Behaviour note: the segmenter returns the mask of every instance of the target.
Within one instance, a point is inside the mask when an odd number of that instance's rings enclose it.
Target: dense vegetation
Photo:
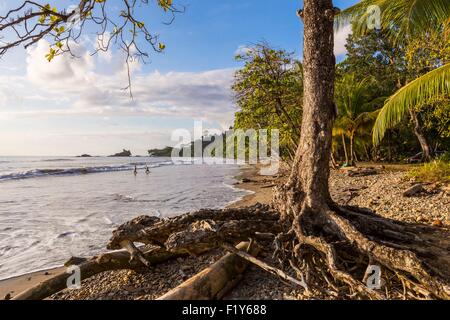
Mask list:
[[[428,160],[450,149],[450,96],[446,94],[431,96],[426,102],[390,110],[386,108],[390,99],[398,90],[422,76],[450,62],[450,40],[443,34],[448,26],[443,26],[439,29],[421,34],[409,39],[399,42],[381,30],[360,34],[356,31],[348,37],[346,46],[348,53],[346,58],[336,66],[335,102],[338,110],[338,115],[333,132],[333,158],[341,164],[352,165],[357,161],[403,161],[419,153],[423,160]],[[303,86],[301,62],[293,59],[292,55],[284,50],[276,50],[264,43],[251,48],[237,59],[246,63],[236,74],[234,89],[239,110],[236,114],[235,128],[276,128],[280,129],[282,155],[287,160],[291,160],[297,146],[301,117],[302,95]]]
[[[236,97],[236,102],[240,109],[236,114],[234,129],[276,129],[280,130],[280,146],[282,155],[286,158],[293,159],[300,134],[301,112],[303,92],[302,67],[301,63],[293,58],[293,54],[282,50],[275,50],[264,42],[248,49],[246,53],[237,56],[236,59],[245,63],[244,67],[236,73],[233,89]]]

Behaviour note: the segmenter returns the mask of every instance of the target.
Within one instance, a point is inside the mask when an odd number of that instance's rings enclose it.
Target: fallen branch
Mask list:
[[[240,276],[245,270],[249,263],[235,254],[227,254],[218,261],[209,267],[159,298],[156,300],[209,300],[221,298],[239,282]],[[237,247],[236,251],[247,250],[249,256],[258,255],[260,248],[256,243],[242,242]]]
[[[132,262],[136,260],[137,259],[142,262],[145,266],[150,267],[151,263],[145,258],[143,253],[135,246],[133,242],[125,240],[121,242],[121,246],[125,249],[130,253],[130,262]]]
[[[87,279],[97,274],[105,271],[125,269],[131,269],[143,267],[142,266],[141,262],[130,260],[131,256],[127,251],[124,250],[120,251],[108,253],[84,261],[77,265],[79,267],[81,280]],[[12,298],[12,300],[41,300],[67,288],[67,284],[68,278],[73,274],[69,273],[61,273],[32,287]],[[144,252],[143,254],[148,262],[153,265],[181,256],[182,254],[178,252],[169,252],[165,250],[152,248]],[[69,263],[65,265],[68,267],[75,265],[70,263]]]
[[[357,169],[353,169],[348,171],[347,174],[350,177],[362,177],[376,175],[378,174],[378,171],[376,169],[370,168],[359,168]]]

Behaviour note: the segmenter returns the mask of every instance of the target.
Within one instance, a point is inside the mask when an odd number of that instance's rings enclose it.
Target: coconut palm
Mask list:
[[[397,42],[403,42],[418,34],[423,34],[432,30],[447,34],[450,29],[450,1],[446,0],[364,0],[343,11],[337,19],[337,27],[341,26],[350,21],[354,24],[354,32],[361,34],[368,31],[368,18],[371,13],[368,8],[374,5],[380,8],[381,17],[380,26]],[[393,127],[399,123],[405,115],[409,114],[414,122],[414,131],[422,147],[424,160],[429,160],[431,151],[425,137],[422,133],[418,118],[414,108],[428,103],[433,98],[450,94],[450,63],[443,62],[440,67],[416,79],[403,87],[387,100],[376,121],[373,132],[373,141],[375,145],[379,144],[383,138],[386,130]]]
[[[375,123],[373,131],[373,141],[375,145],[379,144],[383,138],[387,129],[391,128],[400,122],[409,112],[413,112],[411,106],[423,105],[438,97],[450,92],[450,63],[447,64],[424,75],[411,82],[399,90],[392,96],[388,100],[380,112]]]
[[[357,134],[362,134],[366,131],[368,126],[372,124],[379,112],[376,107],[380,108],[386,98],[381,97],[372,100],[371,93],[371,89],[373,81],[372,78],[368,77],[358,81],[354,74],[345,74],[341,79],[336,82],[335,97],[336,104],[338,108],[339,116],[336,121],[333,131],[334,135],[341,136],[345,156],[347,165],[355,165],[355,154],[354,147]],[[345,137],[349,138],[349,153],[347,149]]]

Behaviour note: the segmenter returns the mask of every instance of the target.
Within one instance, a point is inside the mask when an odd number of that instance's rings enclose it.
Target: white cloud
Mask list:
[[[181,123],[189,127],[192,120],[203,120],[210,126],[225,129],[232,124],[235,111],[231,89],[235,69],[222,69],[199,72],[143,72],[137,62],[131,65],[133,72],[132,87],[134,99],[131,99],[127,90],[122,89],[128,85],[127,71],[123,56],[116,52],[106,56],[92,56],[87,53],[92,44],[87,41],[72,46],[78,58],[74,59],[70,55],[57,56],[50,63],[44,58],[49,50],[49,44],[42,40],[39,44],[27,50],[26,63],[15,75],[0,73],[0,118],[7,126],[0,127],[0,154],[37,154],[53,152],[61,154],[93,153],[106,154],[119,150],[123,147],[132,148],[140,153],[145,152],[146,148],[166,145],[173,129]],[[141,117],[146,118],[157,127],[135,120]],[[77,131],[84,134],[72,134]],[[42,145],[48,146],[44,151]],[[108,124],[105,119],[111,119]],[[89,145],[84,142],[89,139]]]
[[[347,25],[342,28],[335,33],[335,35],[334,52],[336,56],[342,55],[347,53],[345,46],[348,35],[352,33],[352,29],[351,25]]]
[[[4,77],[0,76],[0,112],[5,109],[13,105],[16,107],[21,107],[23,104],[23,99],[24,101],[23,95],[26,91],[23,85],[21,77],[14,76],[10,76]]]
[[[44,83],[46,87],[53,89],[61,89],[70,88],[75,89],[74,86],[84,84],[92,79],[93,75],[94,64],[93,57],[89,55],[86,49],[83,45],[72,44],[72,49],[74,53],[78,58],[74,58],[68,54],[57,57],[50,62],[45,59],[45,55],[49,52],[49,43],[45,41],[41,41],[34,47],[27,50],[27,78],[32,84],[41,87]]]
[[[132,89],[134,99],[130,98],[128,91],[122,89],[128,85],[128,77],[123,57],[117,53],[107,57],[92,56],[87,53],[87,44],[72,45],[72,49],[79,58],[73,58],[69,55],[57,56],[50,63],[44,58],[50,48],[47,42],[40,41],[38,45],[27,51],[26,75],[20,82],[27,90],[21,89],[24,101],[28,103],[29,108],[21,109],[0,110],[11,116],[56,115],[111,116],[165,116],[197,119],[221,124],[224,128],[229,126],[232,122],[235,110],[231,91],[234,69],[223,69],[200,72],[171,72],[163,74],[157,71],[149,73],[140,73],[138,63],[132,63],[133,72]],[[32,103],[43,105],[47,96],[48,108],[38,108]],[[5,94],[0,93],[0,105],[6,105]],[[0,76],[0,83],[4,82],[8,83],[10,79]],[[56,101],[60,101],[60,106],[56,106]]]

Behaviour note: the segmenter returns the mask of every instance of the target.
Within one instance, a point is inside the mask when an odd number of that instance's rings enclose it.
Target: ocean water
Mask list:
[[[247,195],[248,191],[237,189],[232,186],[241,168],[235,165],[200,165],[179,162],[175,163],[168,158],[108,158],[104,157],[86,158],[44,157],[0,157],[0,279],[6,278],[51,267],[60,266],[72,256],[88,256],[97,254],[106,250],[106,244],[111,235],[112,230],[119,225],[139,215],[154,215],[162,217],[168,217],[203,208],[221,208]],[[147,165],[150,169],[150,174],[144,173]],[[138,169],[138,175],[133,174],[136,165]]]

